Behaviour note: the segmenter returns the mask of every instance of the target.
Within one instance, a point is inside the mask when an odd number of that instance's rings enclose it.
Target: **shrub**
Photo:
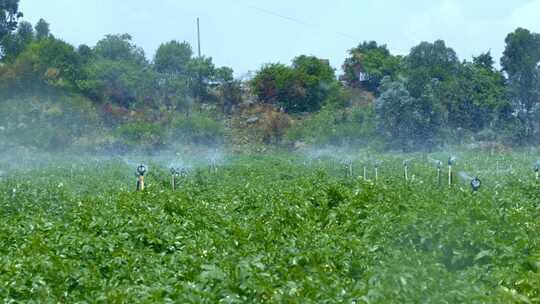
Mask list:
[[[311,144],[322,145],[345,145],[364,144],[369,140],[373,139],[375,133],[374,114],[371,107],[356,106],[351,108],[339,110],[327,108],[312,116],[295,123],[291,129],[287,132],[287,138],[290,142],[303,141]]]
[[[102,123],[93,104],[88,100],[79,96],[48,95],[50,96],[26,98],[12,98],[1,103],[0,120],[5,139],[15,145],[48,150],[60,150],[69,148],[76,139],[82,135],[93,134],[101,131]]]
[[[179,116],[173,119],[171,126],[170,135],[172,141],[181,141],[184,143],[189,143],[207,145],[214,145],[222,143],[225,132],[224,124],[207,114],[203,113],[194,113],[189,116]]]
[[[156,123],[142,122],[131,122],[120,126],[116,129],[115,133],[126,147],[130,149],[153,150],[163,146],[165,142],[165,129],[160,125]]]
[[[274,111],[269,111],[271,112],[266,112],[260,126],[260,129],[262,136],[264,142],[270,144],[276,144],[280,142],[286,133],[291,124],[291,121],[288,115],[286,114]]]
[[[281,64],[269,64],[262,67],[256,74],[251,83],[252,90],[259,100],[267,104],[279,105],[289,113],[314,112],[320,110],[325,101],[333,98],[335,99],[340,95],[341,87],[335,77],[334,71],[327,61],[311,56],[299,56],[294,59],[292,66],[288,66]]]

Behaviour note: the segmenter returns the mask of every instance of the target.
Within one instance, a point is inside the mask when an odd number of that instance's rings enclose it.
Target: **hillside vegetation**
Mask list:
[[[441,40],[420,43],[403,56],[392,55],[386,45],[375,42],[363,42],[352,48],[340,71],[335,71],[327,60],[312,56],[300,55],[292,59],[291,64],[265,63],[249,80],[235,80],[232,68],[216,66],[211,57],[194,56],[190,43],[175,41],[161,43],[152,59],[148,58],[140,47],[134,44],[129,34],[109,34],[94,45],[74,46],[54,36],[47,21],[41,19],[35,26],[18,18],[16,0],[0,6],[12,22],[0,25],[0,104],[3,110],[0,135],[8,144],[22,144],[29,148],[48,149],[86,149],[108,151],[158,150],[183,142],[199,145],[226,145],[236,150],[265,150],[272,146],[291,148],[318,145],[372,146],[378,149],[429,150],[456,144],[482,141],[513,146],[537,145],[540,126],[540,35],[520,27],[506,37],[506,47],[498,69],[489,51],[469,59],[459,59],[454,50]],[[81,118],[82,126],[72,124]],[[23,131],[14,135],[19,125]],[[59,127],[55,133],[49,126]]]

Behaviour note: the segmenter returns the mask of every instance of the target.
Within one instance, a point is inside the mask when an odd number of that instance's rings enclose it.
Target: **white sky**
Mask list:
[[[506,35],[520,26],[535,32],[540,32],[540,0],[382,0],[257,0],[154,0],[20,0],[21,10],[25,15],[24,19],[34,23],[41,17],[48,21],[55,36],[76,45],[84,43],[92,46],[107,33],[130,33],[134,38],[134,42],[145,49],[147,55],[150,59],[161,42],[172,40],[188,41],[196,48],[196,18],[201,17],[203,54],[214,58],[215,63],[232,67],[238,76],[257,69],[264,63],[273,62],[289,63],[295,56],[302,54],[313,55],[330,60],[333,66],[339,69],[350,48],[365,40],[374,40],[387,45],[394,54],[406,54],[410,48],[422,41],[446,40],[447,45],[456,50],[461,59],[469,59],[474,55],[491,50],[497,61],[503,50]]]

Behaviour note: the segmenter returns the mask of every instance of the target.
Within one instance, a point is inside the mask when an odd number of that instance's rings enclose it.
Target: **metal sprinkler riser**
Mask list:
[[[171,187],[173,191],[175,190],[176,186],[176,178],[180,176],[180,170],[173,167],[170,168],[171,178]]]
[[[145,186],[144,181],[145,174],[147,173],[147,167],[143,164],[142,164],[137,167],[137,173],[138,177],[137,184],[137,191],[141,191],[144,190]]]

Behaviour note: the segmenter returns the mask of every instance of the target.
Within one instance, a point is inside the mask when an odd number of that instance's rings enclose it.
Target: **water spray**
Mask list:
[[[137,185],[137,191],[142,191],[145,189],[144,178],[147,171],[147,167],[143,164],[142,164],[137,167],[137,178],[138,176]]]
[[[377,163],[376,161],[374,166],[375,170],[375,181],[378,181],[379,173],[379,168],[380,164],[377,160]]]

